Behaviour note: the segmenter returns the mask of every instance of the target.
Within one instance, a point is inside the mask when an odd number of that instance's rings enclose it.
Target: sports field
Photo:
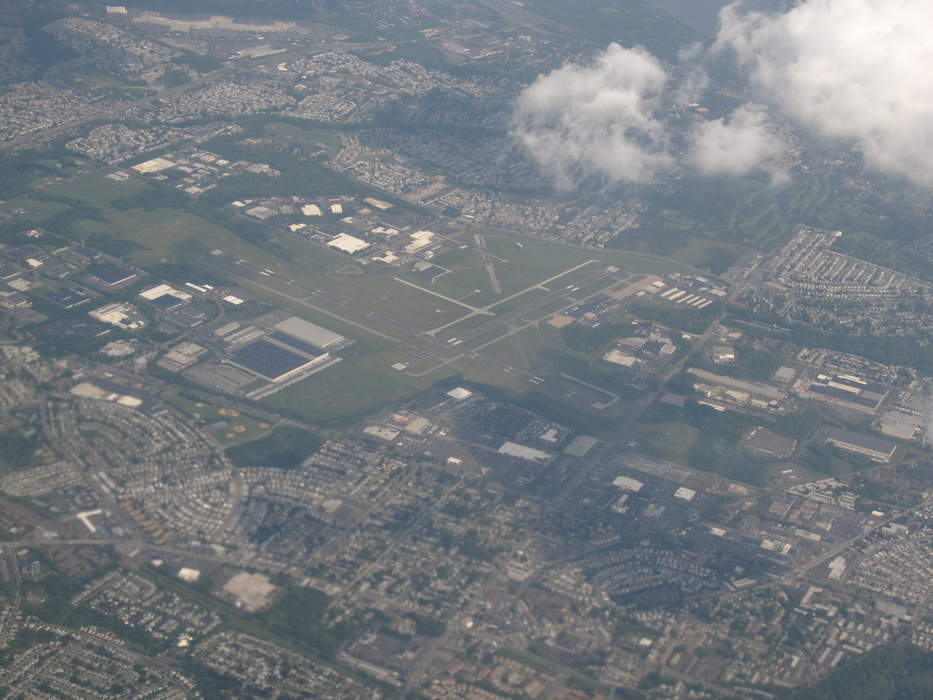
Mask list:
[[[218,424],[212,433],[219,443],[225,446],[254,440],[271,430],[272,426],[268,423],[250,416],[242,414],[239,410],[217,406],[213,404],[188,398],[179,394],[173,394],[165,397],[166,402],[195,420],[210,424]]]

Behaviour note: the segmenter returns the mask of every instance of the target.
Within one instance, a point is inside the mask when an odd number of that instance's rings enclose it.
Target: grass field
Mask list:
[[[342,362],[291,386],[285,388],[263,400],[267,406],[299,415],[312,422],[326,424],[345,424],[349,420],[362,417],[392,403],[402,400],[418,391],[420,387],[406,380],[405,375],[387,367],[374,367],[359,358]]]
[[[548,285],[551,289],[570,284],[590,274],[601,266],[613,265],[627,272],[637,273],[660,273],[689,270],[689,265],[646,254],[609,249],[600,250],[579,248],[555,242],[520,236],[492,229],[482,229],[486,246],[502,288],[501,294],[495,294],[472,234],[460,234],[454,238],[453,247],[431,261],[451,272],[437,279],[430,287],[434,291],[475,306],[486,306],[556,275],[561,276]],[[575,271],[567,272],[589,260],[597,261]],[[409,274],[403,276],[414,283],[422,283],[416,276]],[[464,250],[458,245],[468,245]]]
[[[659,423],[637,424],[633,431],[633,436],[640,444],[640,448],[651,454],[664,460],[686,464],[688,452],[700,434],[698,430],[686,423],[680,422],[663,422]]]
[[[60,202],[44,201],[33,199],[27,196],[13,198],[4,202],[0,206],[0,212],[12,216],[18,210],[23,210],[26,212],[20,215],[33,220],[41,220],[52,216],[67,209],[68,205]]]
[[[147,86],[141,85],[132,85],[119,79],[112,75],[94,70],[90,68],[82,68],[63,75],[63,79],[75,88],[91,90],[106,88],[145,90]]]
[[[484,243],[503,289],[495,293],[472,232],[449,232],[438,226],[445,248],[432,262],[452,271],[431,284],[403,269],[365,263],[292,236],[280,235],[275,243],[289,251],[281,260],[220,225],[198,216],[196,208],[118,209],[114,202],[141,192],[146,186],[136,180],[116,184],[100,175],[85,175],[46,191],[51,195],[86,203],[99,211],[104,221],[86,219],[71,223],[75,232],[85,236],[111,235],[140,245],[129,254],[132,261],[146,268],[179,257],[182,243],[195,239],[204,249],[219,248],[256,266],[272,268],[278,276],[261,276],[247,265],[231,265],[210,270],[244,287],[256,297],[356,340],[340,363],[267,397],[262,403],[320,424],[342,424],[404,399],[455,373],[470,381],[497,386],[520,398],[536,395],[546,404],[560,404],[575,421],[594,413],[593,404],[607,401],[607,395],[560,377],[562,372],[600,386],[605,379],[611,392],[624,393],[588,357],[573,352],[564,343],[560,332],[544,324],[491,344],[487,351],[505,364],[548,379],[544,384],[529,383],[528,377],[492,363],[464,358],[417,378],[390,367],[408,354],[421,340],[389,324],[393,321],[424,331],[455,322],[437,338],[448,339],[489,319],[483,315],[455,323],[470,311],[459,302],[477,307],[493,305],[512,294],[523,293],[491,309],[502,315],[547,293],[534,287],[542,283],[556,292],[612,264],[629,273],[686,270],[684,265],[657,257],[620,251],[586,249],[483,228]],[[175,405],[187,414],[209,423],[227,420],[231,428],[216,435],[222,443],[235,444],[250,440],[269,430],[250,417],[223,415],[214,407],[192,404],[177,396]],[[317,143],[333,132],[275,122],[266,128],[284,137]],[[65,202],[23,202],[52,216],[68,207]],[[312,289],[326,290],[363,309],[352,309],[311,293]],[[460,348],[493,341],[508,329],[501,328]],[[554,311],[573,301],[566,298],[554,303]],[[579,297],[601,285],[580,288]],[[394,278],[405,279],[423,289],[417,289]]]
[[[491,291],[488,274],[483,267],[448,268],[450,272],[436,279],[429,287],[433,291],[475,306],[482,306],[495,301],[496,297]],[[422,278],[412,273],[405,273],[398,276],[415,284],[426,285]]]
[[[236,410],[217,406],[203,402],[193,400],[179,394],[174,394],[165,398],[166,402],[173,406],[189,417],[209,424],[221,422],[225,422],[226,426],[213,432],[215,438],[223,445],[232,445],[255,440],[270,430],[272,425],[243,414]]]
[[[518,295],[512,298],[496,304],[489,308],[491,312],[498,314],[506,314],[541,299],[549,293],[541,288],[533,288]]]
[[[338,130],[310,126],[306,127],[284,122],[273,122],[265,125],[265,131],[271,136],[299,142],[308,145],[320,144],[330,149],[339,149],[341,145]]]
[[[136,194],[143,189],[143,184],[134,180],[118,183],[108,180],[101,175],[86,175],[46,190],[49,195],[83,202],[100,211],[105,221],[82,219],[71,222],[75,233],[89,237],[102,234],[117,236],[142,246],[130,254],[131,261],[142,266],[147,266],[175,256],[174,246],[183,240],[194,239],[207,248],[219,247],[237,255],[247,256],[258,264],[270,264],[274,259],[271,255],[247,243],[233,233],[198,216],[172,208],[120,210],[113,206],[114,201]],[[36,219],[40,221],[68,209],[68,205],[61,201],[39,201],[23,198],[7,202],[5,207],[24,207]]]
[[[460,318],[469,313],[469,309],[421,291],[389,277],[370,277],[332,287],[331,291],[346,300],[363,305],[375,312],[397,320],[421,330],[428,330]]]

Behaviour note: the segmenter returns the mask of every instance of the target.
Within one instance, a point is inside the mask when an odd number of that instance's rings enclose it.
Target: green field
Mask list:
[[[210,431],[221,445],[232,445],[255,440],[270,430],[272,426],[265,422],[243,414],[237,410],[223,407],[191,399],[180,394],[175,394],[165,397],[165,401],[186,415],[196,420],[209,424],[224,422],[226,426]]]
[[[503,388],[518,398],[538,395],[546,403],[560,402],[581,415],[594,412],[593,404],[607,401],[606,395],[559,376],[562,372],[620,393],[611,376],[589,357],[566,348],[561,333],[547,326],[529,328],[514,337],[496,341],[507,329],[501,327],[463,346],[459,351],[491,341],[487,351],[503,363],[549,379],[545,384],[529,383],[528,377],[487,362],[462,358],[419,377],[391,368],[425,341],[391,324],[397,322],[422,331],[453,324],[437,336],[446,339],[489,320],[484,314],[463,320],[473,307],[493,306],[493,314],[507,313],[547,293],[536,285],[561,290],[612,264],[623,274],[687,269],[683,265],[651,256],[620,251],[588,249],[482,228],[486,250],[503,288],[496,294],[472,232],[452,232],[439,224],[436,229],[444,245],[433,262],[451,271],[432,284],[405,269],[366,263],[293,236],[281,235],[268,246],[260,224],[246,224],[237,219],[224,220],[202,199],[207,212],[200,217],[193,201],[179,199],[191,207],[121,208],[120,201],[150,192],[152,186],[133,180],[117,184],[99,175],[85,175],[46,191],[56,202],[22,202],[42,211],[40,217],[65,217],[68,206],[77,206],[75,219],[67,222],[72,239],[125,241],[135,245],[125,249],[130,261],[149,268],[166,261],[188,262],[186,250],[219,248],[251,264],[241,265],[205,256],[209,272],[245,287],[252,295],[354,339],[342,362],[267,397],[263,403],[313,422],[334,424],[357,418],[404,399],[451,375],[460,374],[467,380]],[[284,137],[314,140],[330,132],[279,123],[269,126]],[[239,431],[218,434],[218,440],[232,444],[255,438],[262,430],[244,418]],[[207,408],[177,405],[181,409],[210,423],[223,418]],[[459,353],[453,349],[406,371],[417,374]],[[360,308],[352,308],[310,292],[314,289],[325,290]],[[597,291],[602,284],[581,287],[576,297]],[[274,270],[274,276],[259,275],[253,265]],[[568,298],[553,303],[553,311],[574,301]],[[257,226],[257,237],[253,240],[247,228]]]
[[[374,367],[358,358],[342,362],[293,385],[285,388],[263,400],[267,406],[301,416],[310,421],[325,424],[346,424],[347,420],[360,418],[381,408],[409,397],[418,391],[419,387],[410,382],[404,374],[388,367]]]
[[[264,130],[270,135],[276,137],[299,142],[308,145],[323,145],[330,149],[339,149],[341,145],[338,130],[308,126],[299,126],[295,124],[283,122],[273,122],[265,125]]]
[[[25,213],[18,215],[35,221],[40,221],[68,209],[68,205],[60,202],[50,201],[44,201],[31,198],[27,196],[7,200],[0,205],[0,212],[9,215],[15,215],[16,210],[25,210]]]
[[[310,455],[320,448],[322,441],[316,434],[305,429],[285,426],[276,428],[266,436],[226,450],[226,455],[239,466],[267,466],[282,469],[292,469],[298,466]]]
[[[545,297],[548,293],[546,290],[539,288],[533,288],[518,295],[510,299],[505,300],[490,307],[490,311],[497,314],[506,314],[517,310],[523,306],[530,304]]]
[[[454,240],[467,248],[452,247],[431,262],[451,271],[438,279],[429,287],[434,291],[475,306],[485,306],[557,276],[546,286],[551,290],[572,284],[605,266],[613,265],[628,273],[663,273],[690,270],[689,265],[643,253],[609,249],[587,249],[480,227],[486,246],[502,288],[501,294],[495,294],[488,273],[484,267],[472,233],[459,234]],[[417,276],[409,273],[403,277],[417,284],[423,284]],[[590,260],[594,262],[572,270]]]
[[[206,249],[218,247],[238,255],[248,256],[258,264],[270,264],[274,259],[271,255],[247,243],[231,232],[196,215],[181,210],[169,208],[143,209],[119,209],[114,206],[115,201],[137,194],[145,188],[139,181],[113,182],[100,175],[84,175],[72,181],[47,189],[46,194],[57,199],[53,201],[40,201],[24,198],[8,201],[2,210],[9,211],[17,207],[25,208],[30,219],[41,224],[45,220],[68,211],[68,201],[80,202],[98,211],[103,221],[77,217],[69,222],[73,236],[85,239],[110,236],[131,242],[138,246],[129,253],[130,261],[144,267],[177,257],[176,245],[189,239],[196,240]]]
[[[469,309],[452,303],[426,292],[421,291],[389,277],[369,277],[332,287],[331,291],[346,300],[362,305],[377,313],[400,321],[421,330],[428,330],[445,324],[460,318],[469,313]]]
[[[633,432],[633,436],[639,443],[639,447],[650,454],[671,462],[688,463],[688,452],[700,434],[698,430],[687,423],[679,422],[662,422],[658,423],[638,424]]]

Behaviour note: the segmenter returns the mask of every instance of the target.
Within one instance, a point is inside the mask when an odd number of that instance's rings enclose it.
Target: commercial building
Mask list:
[[[520,458],[525,460],[537,462],[545,462],[551,459],[551,454],[542,450],[512,442],[507,441],[499,448],[498,453]]]
[[[895,443],[848,430],[833,428],[826,433],[826,442],[847,451],[866,456],[875,461],[882,462],[889,462],[897,447]]]
[[[363,240],[345,233],[340,233],[329,241],[327,243],[328,246],[335,248],[349,254],[353,254],[369,247],[369,243]]]
[[[102,322],[115,326],[124,330],[136,330],[145,326],[145,317],[141,314],[137,308],[130,304],[122,302],[108,304],[88,312],[91,317]]]
[[[469,398],[473,395],[473,392],[463,387],[457,387],[445,393],[452,398],[459,401],[465,400]]]
[[[131,169],[141,174],[150,174],[157,173],[175,167],[176,163],[163,157],[159,157],[134,165]]]
[[[168,284],[163,283],[140,292],[139,296],[148,301],[155,301],[164,297],[169,296],[176,298],[180,302],[189,301],[193,298],[191,294],[175,288]]]
[[[636,493],[641,490],[644,485],[641,481],[621,474],[612,481],[612,485],[622,489]]]
[[[674,493],[674,497],[689,502],[693,500],[696,496],[697,492],[695,490],[684,487],[678,487]]]
[[[178,372],[194,364],[204,355],[208,352],[207,348],[188,341],[183,341],[170,350],[158,361],[158,365],[170,371]]]

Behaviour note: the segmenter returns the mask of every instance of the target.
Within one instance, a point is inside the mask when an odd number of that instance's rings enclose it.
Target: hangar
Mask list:
[[[320,350],[331,350],[344,343],[346,339],[342,336],[332,331],[294,316],[275,324],[275,329],[291,337],[309,344],[313,347]]]

